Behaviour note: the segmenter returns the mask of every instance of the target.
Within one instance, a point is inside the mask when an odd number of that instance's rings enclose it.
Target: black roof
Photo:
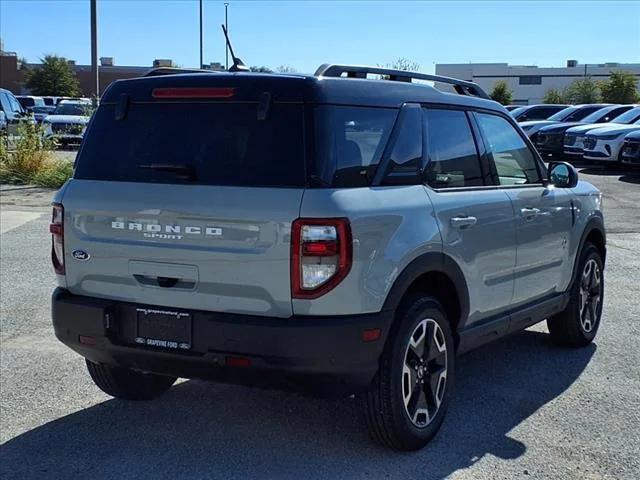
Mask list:
[[[469,95],[443,92],[427,84],[420,84],[397,81],[354,78],[330,77],[310,75],[273,74],[243,72],[235,73],[219,72],[198,72],[150,76],[116,81],[106,90],[101,103],[117,103],[122,94],[127,94],[131,101],[153,101],[152,92],[154,88],[221,88],[230,87],[235,89],[234,100],[245,101],[257,101],[263,92],[269,92],[273,101],[280,102],[296,102],[384,107],[396,108],[407,102],[441,104],[474,107],[506,112],[503,106],[493,101]]]

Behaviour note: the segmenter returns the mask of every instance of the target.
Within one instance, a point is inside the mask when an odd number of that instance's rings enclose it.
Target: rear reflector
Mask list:
[[[371,342],[375,341],[379,339],[381,335],[381,331],[379,328],[364,330],[362,333],[362,341],[365,342]]]
[[[195,99],[218,98],[228,98],[233,97],[235,88],[156,88],[152,90],[152,97],[158,99]]]
[[[250,367],[251,365],[251,361],[250,359],[246,357],[232,356],[227,356],[225,360],[225,362],[226,366],[235,367]]]
[[[96,338],[91,336],[81,336],[83,335],[79,336],[79,342],[86,345],[96,345]]]

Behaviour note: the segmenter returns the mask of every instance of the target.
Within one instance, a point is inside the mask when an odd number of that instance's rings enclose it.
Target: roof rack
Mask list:
[[[461,95],[469,95],[487,99],[491,99],[481,87],[475,83],[444,76],[425,74],[421,73],[378,67],[328,64],[323,64],[315,72],[314,76],[335,77],[342,77],[345,73],[347,78],[357,78],[366,79],[368,74],[375,74],[387,76],[389,81],[398,81],[411,83],[413,79],[425,80],[451,84],[457,93]]]
[[[193,73],[215,73],[211,70],[199,69],[187,69],[171,67],[159,67],[157,68],[153,68],[143,74],[142,77],[148,77],[155,76],[176,74]]]

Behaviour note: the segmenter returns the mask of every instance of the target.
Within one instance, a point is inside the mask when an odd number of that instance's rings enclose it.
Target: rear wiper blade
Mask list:
[[[187,179],[192,180],[196,180],[195,169],[192,167],[187,165],[181,164],[162,164],[154,163],[152,164],[148,164],[138,165],[138,168],[154,170],[167,172],[174,173],[179,176],[183,176]]]

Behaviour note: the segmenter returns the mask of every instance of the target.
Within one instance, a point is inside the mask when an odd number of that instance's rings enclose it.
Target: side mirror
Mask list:
[[[548,182],[558,188],[572,188],[576,186],[578,181],[578,172],[572,165],[566,162],[550,162],[548,168]]]

